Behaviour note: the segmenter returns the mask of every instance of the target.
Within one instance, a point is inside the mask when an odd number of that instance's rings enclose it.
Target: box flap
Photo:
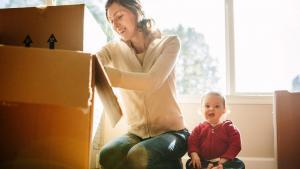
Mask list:
[[[96,93],[100,96],[101,100],[102,103],[104,107],[104,111],[107,112],[108,116],[113,127],[116,125],[121,118],[123,114],[117,98],[114,93],[108,81],[108,78],[103,66],[100,61],[99,62],[95,55],[94,54],[95,74],[96,78],[95,79]]]

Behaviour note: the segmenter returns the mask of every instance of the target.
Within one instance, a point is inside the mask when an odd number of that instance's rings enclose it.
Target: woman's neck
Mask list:
[[[145,52],[150,42],[150,38],[148,36],[144,35],[144,33],[143,32],[139,32],[135,37],[130,40],[130,44],[133,49],[134,49],[137,54],[140,53],[141,53]]]

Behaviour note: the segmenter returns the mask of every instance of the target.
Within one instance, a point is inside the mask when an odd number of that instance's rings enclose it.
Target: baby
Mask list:
[[[219,93],[215,92],[209,92],[202,98],[201,105],[201,112],[204,117],[205,121],[194,128],[188,140],[188,153],[191,158],[187,161],[186,165],[186,169],[244,169],[245,167],[244,163],[236,157],[241,149],[241,142],[239,130],[236,128],[230,120],[224,120],[226,112],[225,100],[223,96]]]

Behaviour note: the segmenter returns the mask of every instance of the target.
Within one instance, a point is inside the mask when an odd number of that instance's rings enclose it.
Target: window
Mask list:
[[[182,46],[179,60],[176,67],[177,81],[177,93],[180,95],[200,95],[209,90],[214,90],[224,92],[226,87],[225,78],[225,22],[224,1],[216,0],[162,0],[142,0],[144,5],[146,14],[154,18],[161,31],[171,34],[176,34],[180,37]]]
[[[234,27],[235,63],[235,91],[238,93],[269,93],[275,90],[290,90],[294,80],[294,89],[299,88],[300,76],[300,51],[299,47],[300,41],[300,24],[299,20],[300,16],[300,0],[266,0],[262,1],[258,0],[236,0],[234,3]]]

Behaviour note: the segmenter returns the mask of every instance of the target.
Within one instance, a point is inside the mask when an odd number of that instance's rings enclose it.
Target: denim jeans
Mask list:
[[[185,128],[184,130],[167,132],[157,136],[143,139],[133,134],[129,133],[115,139],[103,147],[100,153],[100,159],[99,161],[102,169],[182,169],[181,157],[186,153],[187,149],[187,141],[189,133]]]

